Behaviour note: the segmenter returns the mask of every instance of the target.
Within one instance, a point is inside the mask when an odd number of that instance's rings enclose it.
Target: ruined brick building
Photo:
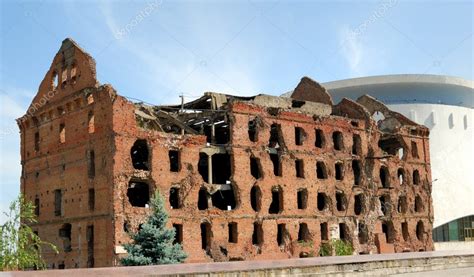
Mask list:
[[[119,265],[118,259],[125,254],[122,245],[130,240],[127,232],[137,230],[149,211],[148,202],[151,195],[157,188],[164,197],[170,217],[169,226],[176,228],[176,243],[181,243],[189,256],[187,262],[272,259],[318,256],[321,245],[334,238],[351,242],[355,254],[433,250],[431,237],[433,214],[431,202],[431,186],[428,129],[386,108],[383,104],[368,96],[361,97],[356,102],[346,99],[335,105],[324,88],[305,76],[289,98],[264,95],[241,97],[207,92],[199,99],[177,106],[155,106],[132,102],[117,94],[111,85],[100,85],[96,78],[95,61],[71,40],[65,39],[27,112],[18,122],[21,133],[21,192],[35,204],[39,221],[33,227],[43,239],[58,245],[59,255],[45,249],[44,257],[51,268],[95,267]]]

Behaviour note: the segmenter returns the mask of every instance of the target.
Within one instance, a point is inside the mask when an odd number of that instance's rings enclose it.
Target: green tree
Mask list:
[[[43,269],[47,267],[41,256],[42,246],[47,246],[53,249],[57,254],[57,248],[52,244],[41,240],[39,236],[35,233],[29,225],[37,222],[35,214],[35,207],[31,202],[26,200],[20,195],[17,199],[12,202],[9,207],[9,212],[3,212],[7,218],[5,223],[0,226],[0,271],[13,270],[21,270],[30,268]]]
[[[182,249],[181,244],[174,244],[175,230],[166,228],[166,224],[168,220],[168,215],[164,207],[163,199],[158,191],[156,191],[154,196],[150,201],[152,212],[146,223],[142,224],[141,229],[136,233],[131,235],[133,242],[129,244],[125,244],[124,247],[127,250],[128,254],[125,258],[121,259],[122,264],[126,266],[147,265],[167,264],[180,263],[186,259],[187,255]]]

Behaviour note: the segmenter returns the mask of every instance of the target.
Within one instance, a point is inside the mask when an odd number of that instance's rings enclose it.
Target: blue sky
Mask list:
[[[0,7],[0,210],[4,210],[19,191],[20,162],[18,129],[14,120],[24,114],[62,41],[65,37],[71,37],[96,59],[99,82],[112,84],[120,94],[157,104],[175,103],[182,92],[188,101],[206,91],[214,91],[240,95],[264,93],[277,95],[294,88],[302,76],[309,76],[320,82],[371,75],[416,73],[450,75],[473,80],[473,24],[474,5],[472,1],[404,1],[396,0],[374,1],[170,1],[161,0],[139,1],[22,1],[2,0]]]

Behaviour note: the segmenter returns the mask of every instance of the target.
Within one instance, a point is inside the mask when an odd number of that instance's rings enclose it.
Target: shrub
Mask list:
[[[166,228],[166,224],[169,216],[164,208],[162,196],[156,191],[154,196],[150,201],[152,212],[147,221],[137,233],[131,235],[133,242],[124,246],[128,253],[127,257],[121,259],[121,263],[126,266],[147,265],[170,264],[183,262],[186,259],[187,255],[183,250],[181,244],[173,244],[175,234],[175,230]]]

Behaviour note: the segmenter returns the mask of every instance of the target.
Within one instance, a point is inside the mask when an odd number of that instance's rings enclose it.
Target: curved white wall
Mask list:
[[[388,105],[390,109],[399,112],[418,123],[427,126],[430,130],[430,151],[433,188],[432,194],[434,210],[434,227],[438,226],[458,218],[474,214],[474,146],[473,109],[455,106],[436,104],[395,104]]]

